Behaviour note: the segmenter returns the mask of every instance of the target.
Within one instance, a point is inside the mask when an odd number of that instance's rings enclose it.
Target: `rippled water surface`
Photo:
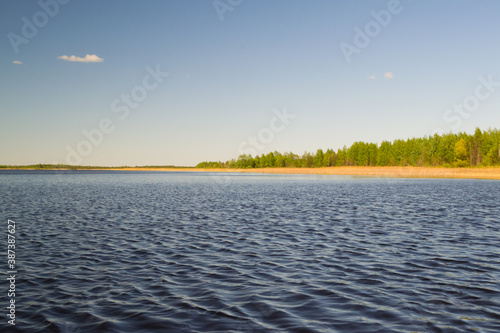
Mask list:
[[[16,330],[30,332],[374,332],[500,332],[500,182],[479,180],[426,180],[359,178],[326,176],[275,176],[271,175],[93,171],[53,172],[31,171],[0,171],[0,214],[5,231],[2,243],[6,250],[7,218],[17,221]],[[0,330],[8,327],[4,309]],[[8,287],[4,279],[1,293],[6,295]],[[1,308],[5,309],[8,299],[2,296]]]

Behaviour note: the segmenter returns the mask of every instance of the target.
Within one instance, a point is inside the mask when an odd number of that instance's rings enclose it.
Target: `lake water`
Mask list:
[[[438,332],[500,332],[500,181],[392,179],[319,176],[93,171],[52,172],[48,171],[0,171],[0,214],[4,228],[2,253],[7,251],[7,219],[16,221],[16,330],[30,332]],[[0,300],[3,311],[0,330],[7,328],[8,285],[4,278]],[[6,273],[7,258],[1,266]]]

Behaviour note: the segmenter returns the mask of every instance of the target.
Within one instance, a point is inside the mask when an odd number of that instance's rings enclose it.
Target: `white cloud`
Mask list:
[[[66,61],[75,62],[82,62],[86,63],[93,62],[101,62],[104,60],[96,55],[90,55],[88,54],[84,57],[78,57],[74,55],[67,57],[69,56],[63,55],[58,57],[58,59],[61,59]]]
[[[391,72],[386,72],[384,75],[385,79],[393,79],[394,77],[393,73]]]
[[[370,79],[374,79],[377,77],[373,76],[370,76],[366,78]]]
[[[15,60],[16,61],[11,62],[14,64],[19,64],[17,65],[23,64],[23,62]]]

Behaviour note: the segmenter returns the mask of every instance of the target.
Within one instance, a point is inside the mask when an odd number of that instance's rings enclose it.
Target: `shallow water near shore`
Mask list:
[[[0,214],[7,231],[7,218],[16,221],[16,330],[31,332],[237,332],[500,332],[500,182],[493,180],[393,179],[339,176],[215,173],[96,171],[11,171],[0,171]],[[8,326],[5,314],[0,330]]]

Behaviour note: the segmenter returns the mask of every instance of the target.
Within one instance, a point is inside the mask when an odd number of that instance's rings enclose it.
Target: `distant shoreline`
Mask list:
[[[335,175],[381,177],[396,178],[443,178],[466,179],[500,179],[500,167],[474,168],[454,168],[432,167],[379,167],[371,166],[367,167],[359,166],[342,166],[340,167],[300,168],[263,168],[241,169],[211,168],[186,168],[182,167],[176,168],[164,167],[166,168],[132,167],[108,168],[90,168],[81,170],[103,170],[126,171],[150,171],[173,172],[229,172],[252,173],[282,174],[317,175]],[[3,168],[3,170],[32,170],[34,169],[12,168]],[[64,169],[51,168],[53,169],[37,169],[40,170],[68,170]]]
[[[159,169],[139,168],[123,168],[114,170],[135,171],[179,171],[202,172],[230,172],[253,173],[286,174],[334,175],[369,176],[377,176],[395,178],[445,178],[468,179],[500,179],[500,168],[496,167],[480,168],[458,168],[426,167],[381,167],[343,166],[341,167],[303,168],[262,168],[242,169],[208,168],[204,169],[180,168],[163,168]]]

